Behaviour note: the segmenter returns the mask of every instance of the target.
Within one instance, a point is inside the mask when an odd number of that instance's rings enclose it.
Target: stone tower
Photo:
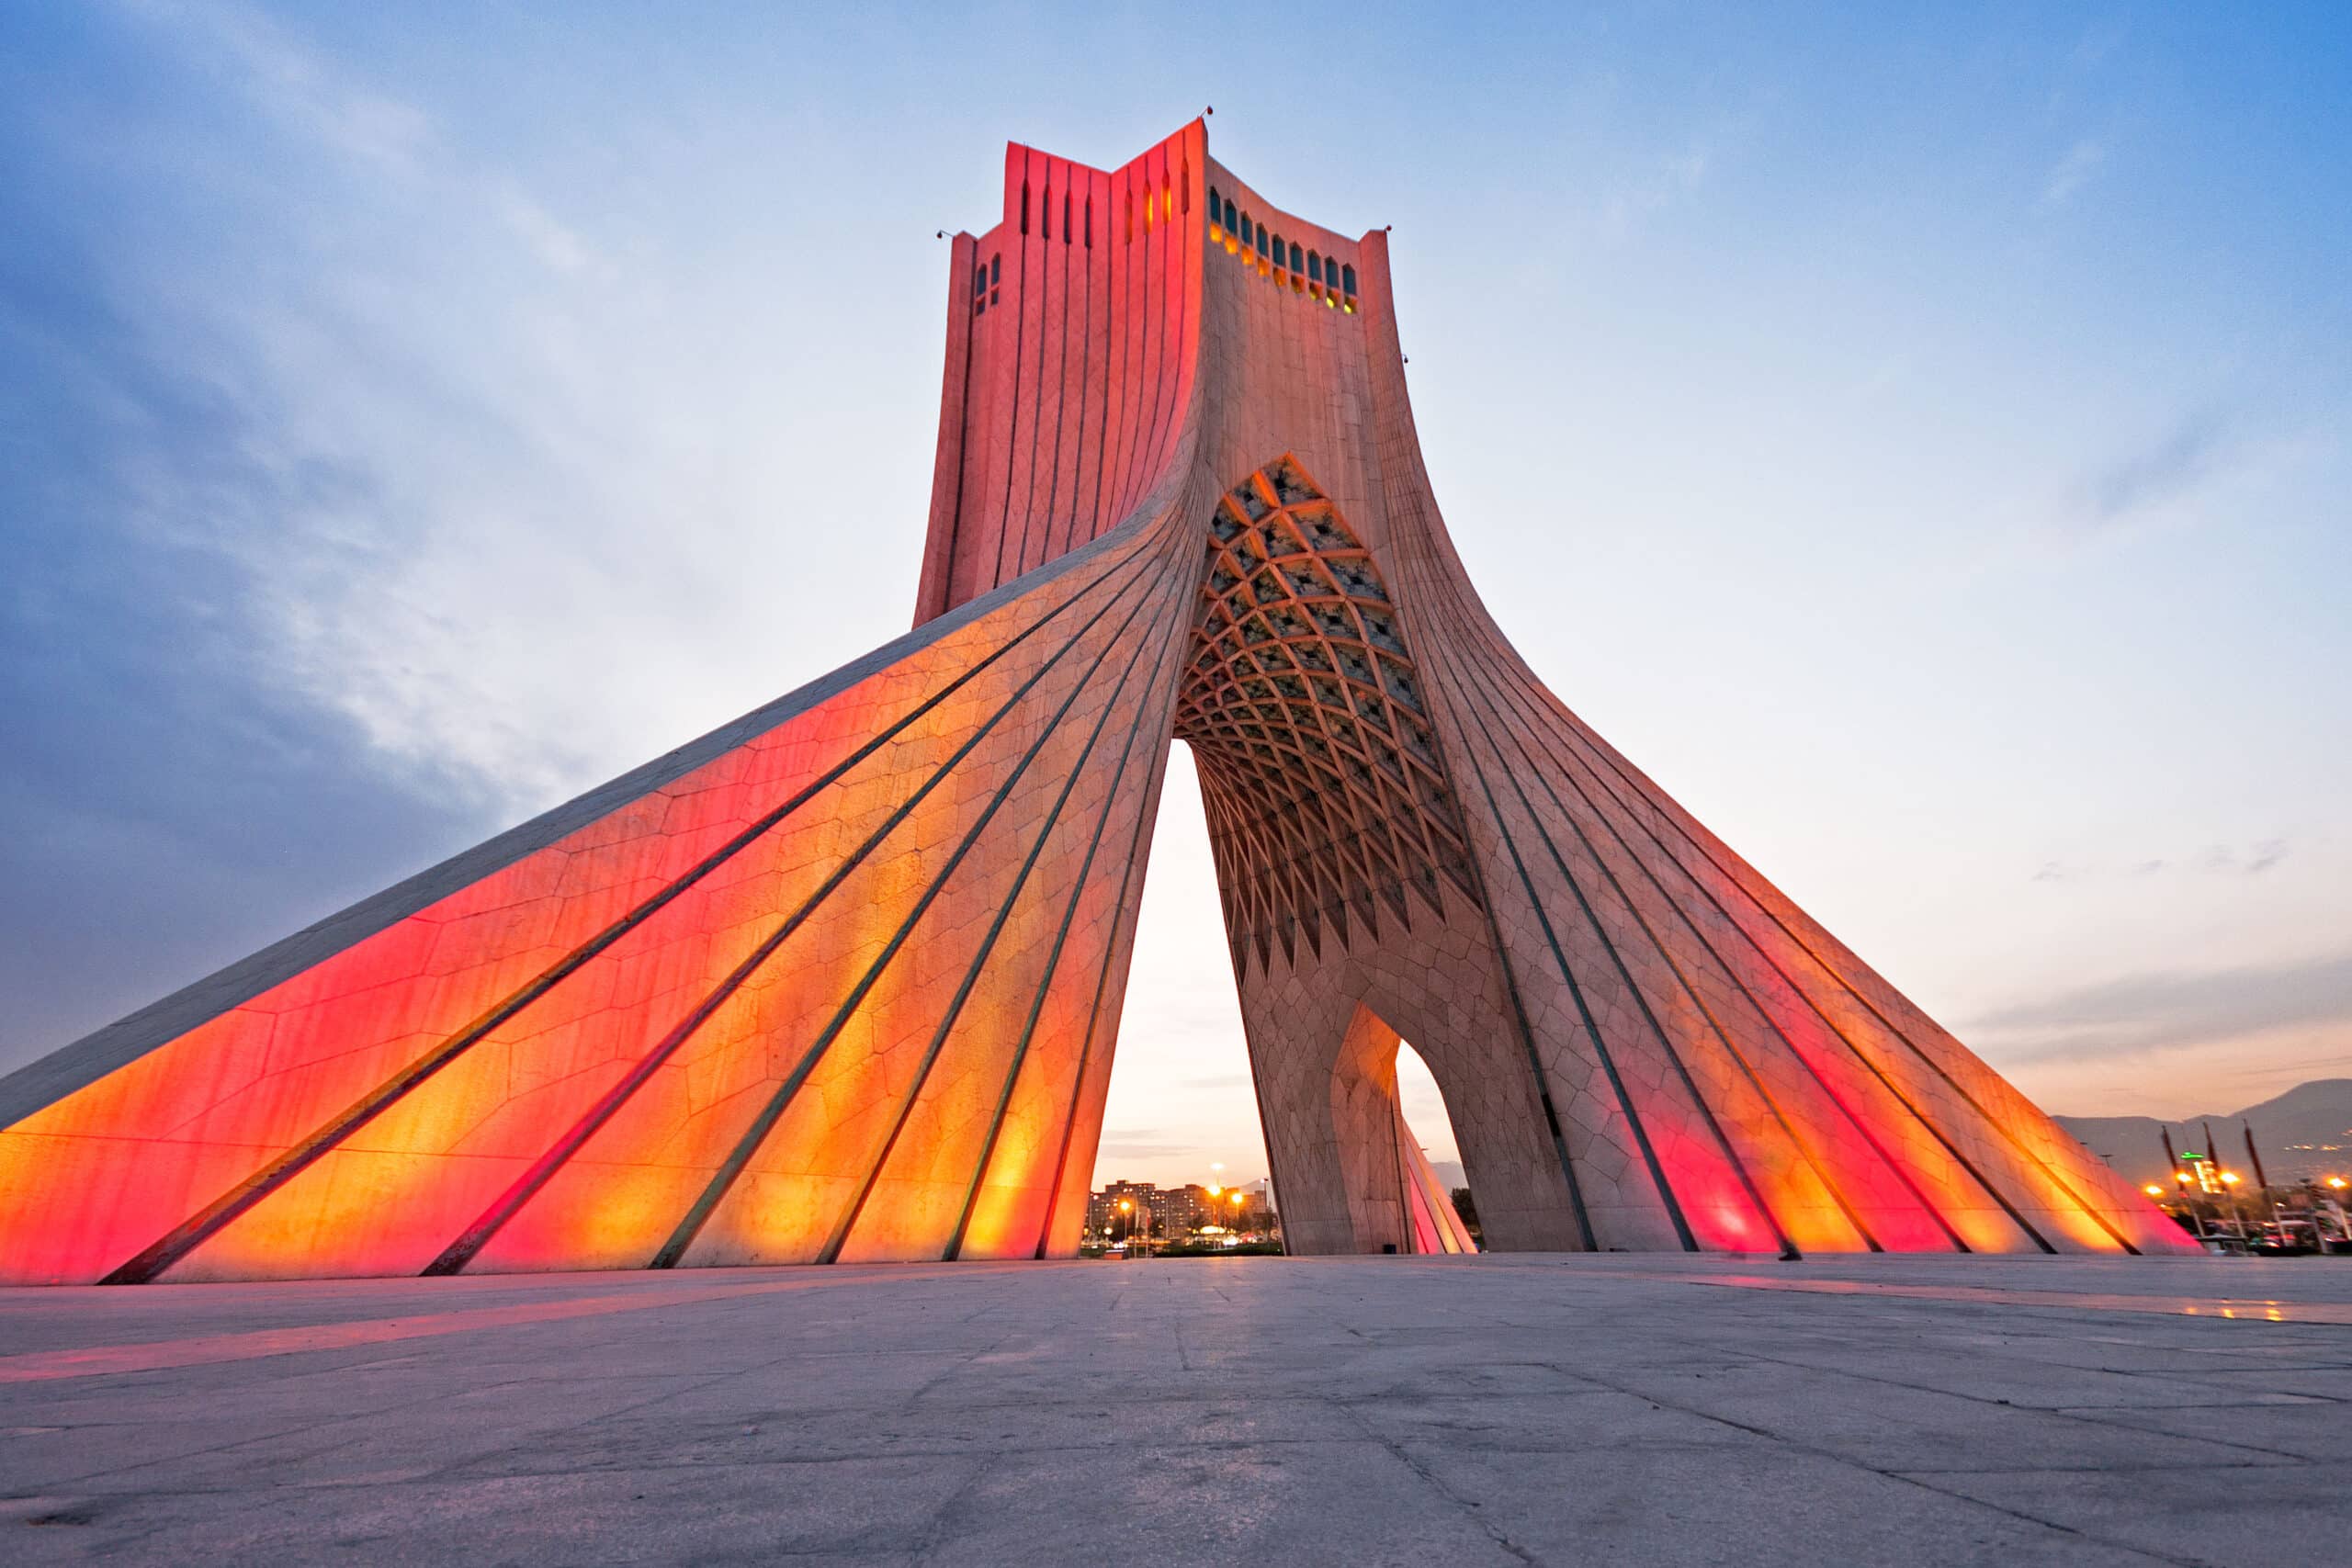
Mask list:
[[[1159,786],[1172,738],[1194,749],[1278,1201],[1295,1251],[1452,1250],[1460,1238],[1395,1107],[1397,1040],[1418,1046],[1444,1094],[1488,1247],[1509,1249],[2158,1251],[2188,1247],[2173,1224],[1581,724],[1515,655],[1467,581],[1427,483],[1406,393],[1384,233],[1348,238],[1280,211],[1211,155],[1199,121],[1113,172],[1012,146],[995,225],[955,239],[933,493],[913,631],[829,676],[0,1080],[0,1280],[107,1281],[1068,1255],[1081,1227]]]

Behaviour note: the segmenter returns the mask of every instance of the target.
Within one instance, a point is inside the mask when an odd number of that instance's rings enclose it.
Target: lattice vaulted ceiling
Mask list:
[[[1219,501],[1207,525],[1207,568],[1175,733],[1193,746],[1202,779],[1236,969],[1270,964],[1276,945],[1295,963],[1301,940],[1318,956],[1327,935],[1345,944],[1355,922],[1375,932],[1384,915],[1410,927],[1415,902],[1441,914],[1440,876],[1476,899],[1458,812],[1427,716],[1421,685],[1386,585],[1360,538],[1292,458],[1258,470]]]

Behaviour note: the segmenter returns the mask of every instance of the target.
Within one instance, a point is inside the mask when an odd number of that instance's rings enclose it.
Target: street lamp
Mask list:
[[[2153,1198],[2157,1198],[2162,1196],[2164,1190],[2160,1185],[2152,1183],[2145,1186],[2143,1190],[2145,1193]]]
[[[2241,1247],[2250,1250],[2251,1246],[2245,1216],[2236,1202],[2235,1190],[2243,1179],[2238,1172],[2224,1169],[2218,1174],[2222,1192],[2229,1200],[2228,1217],[2236,1231]]]

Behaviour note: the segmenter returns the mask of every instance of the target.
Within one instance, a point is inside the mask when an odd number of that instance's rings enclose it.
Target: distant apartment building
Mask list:
[[[1262,1180],[1248,1188],[1226,1188],[1215,1192],[1198,1183],[1163,1189],[1152,1183],[1118,1180],[1091,1194],[1085,1221],[1089,1232],[1101,1235],[1136,1223],[1139,1213],[1149,1212],[1153,1236],[1179,1238],[1212,1224],[1232,1230],[1266,1230],[1272,1225],[1272,1210],[1268,1184]],[[1122,1201],[1133,1205],[1123,1216]]]
[[[1270,1182],[1261,1179],[1244,1188],[1227,1189],[1225,1195],[1219,1223],[1231,1230],[1241,1232],[1270,1232],[1278,1229]],[[1233,1201],[1237,1193],[1241,1200],[1238,1204]]]
[[[1149,1213],[1154,1235],[1182,1234],[1171,1229],[1170,1213],[1164,1206],[1167,1197],[1154,1183],[1120,1180],[1110,1183],[1091,1195],[1087,1208],[1086,1229],[1097,1235],[1108,1235],[1114,1227],[1139,1226],[1141,1214]],[[1124,1201],[1134,1206],[1123,1216],[1121,1205]]]

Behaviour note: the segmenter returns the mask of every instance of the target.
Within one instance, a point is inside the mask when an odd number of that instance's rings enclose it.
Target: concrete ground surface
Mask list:
[[[0,1292],[0,1562],[162,1562],[1522,1563],[2319,1564],[2352,1562],[2344,1459],[2352,1444],[2352,1260],[1834,1259],[1519,1256],[840,1268]]]

